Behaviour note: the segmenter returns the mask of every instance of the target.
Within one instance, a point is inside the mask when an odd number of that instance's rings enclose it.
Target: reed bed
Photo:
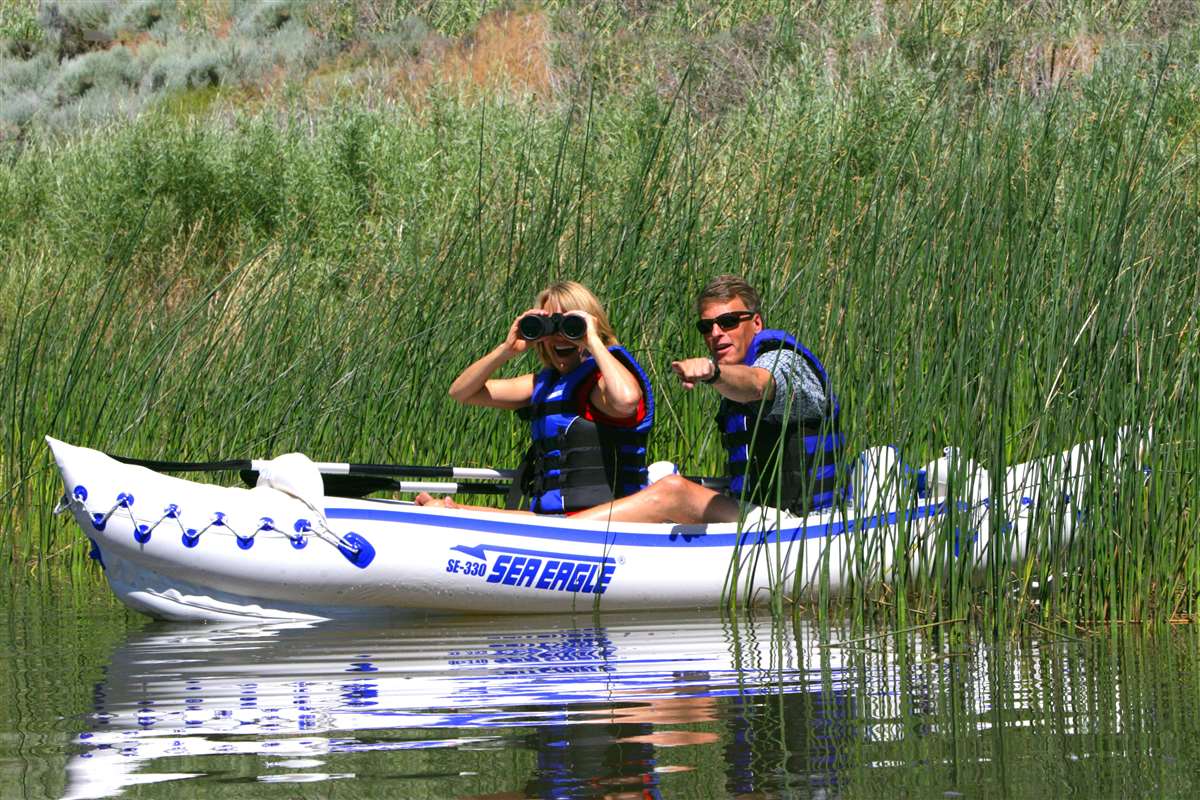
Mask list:
[[[75,531],[48,513],[61,489],[41,439],[46,434],[117,453],[164,458],[264,457],[298,449],[318,459],[512,466],[527,435],[515,417],[453,406],[444,390],[462,367],[495,344],[541,286],[556,278],[580,279],[605,300],[620,337],[650,371],[660,402],[651,455],[711,475],[721,468],[710,393],[682,391],[669,375],[671,359],[703,352],[691,325],[693,293],[716,273],[741,273],[761,288],[770,325],[794,331],[829,365],[852,451],[895,442],[908,464],[922,465],[953,445],[998,478],[1008,466],[1130,428],[1153,433],[1149,480],[1133,462],[1095,476],[1079,506],[1088,516],[1067,547],[1049,523],[1034,536],[1036,556],[1018,569],[998,543],[988,575],[980,575],[947,544],[934,558],[912,559],[910,543],[861,540],[855,554],[856,587],[838,613],[901,626],[977,616],[1006,631],[1021,625],[1191,619],[1200,585],[1196,516],[1200,358],[1195,84],[1176,37],[1153,47],[1113,51],[1087,74],[1034,92],[1018,80],[986,91],[927,69],[897,69],[884,57],[862,62],[861,73],[831,82],[820,63],[789,69],[740,106],[715,113],[694,95],[704,76],[626,94],[604,94],[583,80],[556,102],[443,92],[374,109],[352,104],[287,116],[246,111],[231,121],[152,113],[64,140],[29,141],[0,165],[0,420],[0,559],[12,573],[95,578]],[[895,547],[896,571],[883,582],[874,566],[882,547]],[[947,543],[966,520],[952,513],[943,526]],[[780,582],[777,608],[784,609],[792,588]]]

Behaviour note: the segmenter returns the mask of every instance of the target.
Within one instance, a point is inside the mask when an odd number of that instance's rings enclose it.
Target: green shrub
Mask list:
[[[36,53],[45,39],[45,34],[39,23],[33,4],[7,2],[0,4],[0,57],[9,56],[22,59],[29,58]]]
[[[35,92],[24,92],[6,93],[0,97],[0,141],[17,138],[20,133],[34,116],[43,106],[41,97]]]
[[[60,60],[71,58],[88,52],[106,47],[113,39],[110,23],[113,6],[105,0],[46,0],[40,4],[38,18],[48,40],[55,49]]]
[[[193,47],[177,46],[162,52],[147,68],[141,78],[140,91],[144,96],[149,97],[192,89],[201,89],[219,86],[226,82],[230,69],[230,64],[223,52],[211,45],[200,45]]]
[[[132,89],[137,83],[139,77],[135,60],[128,48],[119,46],[111,49],[87,54],[71,60],[61,71],[54,85],[54,91],[59,104],[67,103],[95,90],[115,96]]]
[[[119,33],[133,33],[149,31],[169,20],[174,18],[178,9],[178,0],[138,0],[123,6],[112,28]]]
[[[139,99],[123,87],[112,88],[97,87],[78,98],[75,102],[47,111],[43,123],[45,130],[59,136],[68,136],[80,129],[87,129],[117,120],[132,118],[142,108]]]
[[[50,84],[55,72],[55,63],[52,55],[48,53],[40,53],[28,59],[21,60],[0,57],[0,97],[13,93],[42,90]]]
[[[303,74],[303,69],[314,65],[320,50],[316,37],[300,23],[293,20],[261,39],[252,41],[243,41],[236,44],[236,58],[231,65],[238,82],[249,83],[259,80],[280,67],[299,77]]]
[[[266,36],[291,23],[302,25],[301,13],[305,4],[299,0],[242,0],[234,4],[234,12],[238,20],[237,27],[240,34],[254,38]]]
[[[365,39],[374,52],[393,57],[397,56],[414,58],[420,55],[423,49],[435,34],[423,20],[414,16],[408,16],[400,21],[396,30],[376,33]]]

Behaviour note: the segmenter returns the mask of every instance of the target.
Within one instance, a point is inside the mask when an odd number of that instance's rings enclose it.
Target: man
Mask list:
[[[722,397],[717,418],[731,482],[728,492],[718,493],[673,474],[630,496],[577,513],[575,517],[619,521],[705,523],[737,521],[743,501],[773,506],[799,514],[830,506],[843,439],[838,427],[838,404],[821,361],[788,333],[765,328],[757,292],[742,278],[724,274],[711,281],[697,297],[698,328],[712,357],[677,360],[671,366],[686,390],[701,384],[710,386]]]

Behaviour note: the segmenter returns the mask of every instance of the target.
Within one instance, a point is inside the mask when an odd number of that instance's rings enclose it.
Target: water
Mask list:
[[[8,601],[0,638],[0,797],[330,797],[359,796],[499,798],[544,797],[1042,797],[1059,795],[1193,797],[1200,793],[1200,670],[1192,631],[1145,633],[1117,630],[1080,638],[1052,637],[994,645],[924,632],[850,642],[846,633],[756,619],[724,620],[709,613],[580,617],[407,619],[372,625],[262,626],[185,626],[154,623],[118,608],[105,594],[63,597],[47,589],[17,591]]]

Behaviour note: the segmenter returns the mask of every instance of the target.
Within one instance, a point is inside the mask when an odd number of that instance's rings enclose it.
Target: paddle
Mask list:
[[[437,466],[316,462],[316,468],[324,475],[404,476],[422,478],[443,478],[505,481],[512,479],[513,471],[484,468],[463,468],[444,466]],[[159,472],[199,472],[233,470],[245,470],[257,472],[267,460],[254,460],[242,459],[202,462],[182,462],[145,459],[109,454],[112,458],[123,463],[144,467]]]
[[[339,475],[322,474],[325,495],[334,497],[357,498],[380,491],[413,492],[424,491],[441,494],[491,495],[502,495],[507,493],[509,487],[496,483],[433,482],[429,481],[403,481],[381,476]],[[247,486],[256,486],[258,473],[251,470],[240,470],[240,476]]]
[[[361,497],[377,491],[399,491],[404,492],[427,491],[439,493],[482,494],[506,494],[507,488],[494,483],[449,483],[427,484],[392,480],[389,476],[403,476],[421,478],[449,478],[459,480],[510,481],[516,471],[485,468],[465,468],[441,466],[316,462],[328,496]],[[238,470],[244,482],[252,486],[256,484],[259,470],[266,460],[237,459],[200,462],[186,462],[146,459],[110,454],[115,460],[161,472],[196,472]],[[727,479],[696,476],[685,476],[689,480],[710,488],[719,489],[729,484]]]

